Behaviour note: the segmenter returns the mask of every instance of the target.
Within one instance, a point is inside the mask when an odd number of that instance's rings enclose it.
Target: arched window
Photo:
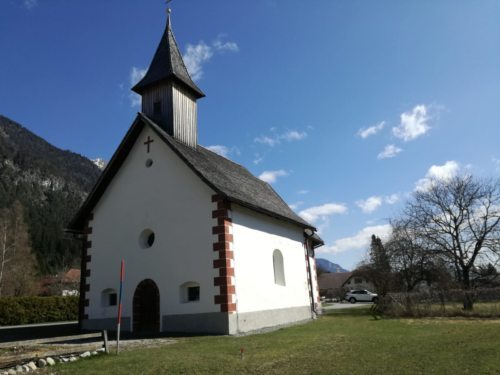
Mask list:
[[[275,284],[284,286],[286,285],[285,278],[284,265],[283,256],[280,250],[276,249],[273,253],[273,258],[274,278]]]
[[[200,287],[199,283],[195,282],[186,282],[180,286],[180,299],[182,303],[196,302],[200,300]]]
[[[112,289],[113,288],[109,288],[104,290],[101,292],[101,305],[104,307],[116,306],[117,304],[117,295],[116,290]]]

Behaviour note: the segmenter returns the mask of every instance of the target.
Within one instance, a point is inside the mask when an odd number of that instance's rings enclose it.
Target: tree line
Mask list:
[[[447,180],[433,180],[425,187],[414,192],[398,216],[390,220],[392,235],[384,242],[373,234],[369,254],[369,259],[358,267],[357,272],[363,274],[372,281],[378,293],[383,296],[390,292],[411,292],[423,288],[432,288],[445,290],[458,289],[463,290],[463,310],[472,310],[474,305],[474,288],[500,286],[500,275],[497,268],[500,263],[500,182],[492,179],[480,179],[470,175],[461,175]]]

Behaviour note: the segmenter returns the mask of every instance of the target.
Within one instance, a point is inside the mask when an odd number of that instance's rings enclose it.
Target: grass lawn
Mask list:
[[[48,371],[63,374],[203,374],[207,373],[226,374],[500,374],[500,320],[456,319],[374,319],[366,309],[336,310],[311,323],[287,328],[264,334],[241,337],[201,337],[181,338],[177,343],[153,349],[139,349],[122,353],[118,356],[112,355],[95,357],[70,364],[58,365]],[[239,354],[241,346],[245,351],[245,357],[241,361]]]

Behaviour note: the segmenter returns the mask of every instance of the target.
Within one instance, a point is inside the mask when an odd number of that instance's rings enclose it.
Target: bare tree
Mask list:
[[[16,243],[18,220],[12,220],[12,216],[10,210],[4,209],[0,214],[0,296],[1,298],[5,282],[5,275],[7,268],[14,257],[16,252]]]
[[[427,251],[425,244],[422,244],[421,238],[415,235],[408,222],[402,219],[391,221],[392,231],[391,238],[387,241],[386,246],[387,251],[390,255],[391,263],[392,268],[400,282],[398,283],[405,292],[412,292],[422,281],[428,281],[428,274],[432,266],[432,254]]]
[[[406,206],[403,212],[403,217],[412,233],[421,241],[426,243],[427,250],[433,252],[451,264],[455,271],[457,280],[465,291],[464,310],[472,310],[474,301],[471,291],[471,272],[477,264],[485,263],[492,259],[497,259],[500,252],[500,183],[489,180],[479,180],[469,175],[455,177],[447,181],[439,180],[432,181],[427,189],[416,191]]]
[[[28,235],[23,219],[22,210],[20,205],[15,203],[11,208],[0,210],[0,296],[5,295],[22,295],[31,294],[34,289],[34,282],[36,266],[35,257],[31,254]]]

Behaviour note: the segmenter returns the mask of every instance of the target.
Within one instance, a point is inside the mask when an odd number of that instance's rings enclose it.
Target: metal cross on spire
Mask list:
[[[169,3],[170,3],[174,0],[166,0],[165,3],[167,6],[167,14],[170,14],[171,12],[171,8],[169,7]]]
[[[169,7],[169,3],[170,3],[174,0],[166,0],[165,3],[167,6],[167,11],[166,9],[167,15],[167,23],[169,26],[170,28],[170,20],[171,8]]]

